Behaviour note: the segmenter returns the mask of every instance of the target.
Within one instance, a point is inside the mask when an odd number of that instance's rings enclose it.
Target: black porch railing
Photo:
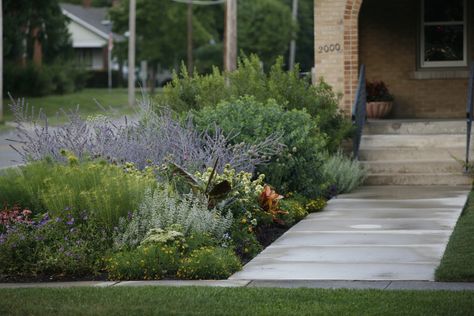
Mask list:
[[[355,134],[353,140],[353,155],[354,159],[359,160],[359,150],[362,137],[363,129],[365,124],[366,118],[366,87],[365,70],[365,66],[361,64],[360,70],[358,86],[356,94],[352,111],[352,122],[355,127]]]
[[[474,62],[471,62],[469,77],[468,90],[467,101],[466,112],[467,126],[466,137],[467,135],[466,144],[465,170],[466,174],[469,170],[470,150],[471,137],[471,133],[473,117],[473,100],[474,78]]]

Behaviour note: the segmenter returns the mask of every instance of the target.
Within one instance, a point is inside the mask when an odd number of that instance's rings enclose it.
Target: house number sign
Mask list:
[[[334,44],[324,45],[322,45],[318,47],[318,52],[319,54],[324,53],[337,52],[341,51],[341,45],[338,43]]]

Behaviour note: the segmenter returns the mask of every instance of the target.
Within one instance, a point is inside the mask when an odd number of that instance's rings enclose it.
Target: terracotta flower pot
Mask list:
[[[367,102],[366,105],[366,109],[367,117],[373,119],[378,119],[386,117],[390,112],[392,108],[393,102],[391,101],[379,101],[375,102]]]

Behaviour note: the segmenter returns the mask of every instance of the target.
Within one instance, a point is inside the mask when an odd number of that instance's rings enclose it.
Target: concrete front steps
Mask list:
[[[463,174],[463,165],[456,160],[465,160],[466,134],[466,123],[462,120],[375,120],[367,122],[361,142],[360,153],[360,160],[367,169],[369,174],[365,184],[370,185],[469,185],[473,182],[471,178]],[[473,158],[474,152],[471,148]]]

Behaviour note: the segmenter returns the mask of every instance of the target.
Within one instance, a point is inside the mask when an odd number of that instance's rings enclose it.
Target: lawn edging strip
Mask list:
[[[143,287],[147,286],[164,287],[223,287],[234,288],[238,287],[259,288],[302,288],[325,289],[376,290],[412,290],[453,291],[474,291],[474,282],[444,282],[422,281],[368,281],[346,280],[240,280],[155,280],[153,281],[92,281],[58,282],[24,283],[0,283],[0,289],[41,288],[62,288],[85,287],[96,287],[100,288],[115,287]]]

